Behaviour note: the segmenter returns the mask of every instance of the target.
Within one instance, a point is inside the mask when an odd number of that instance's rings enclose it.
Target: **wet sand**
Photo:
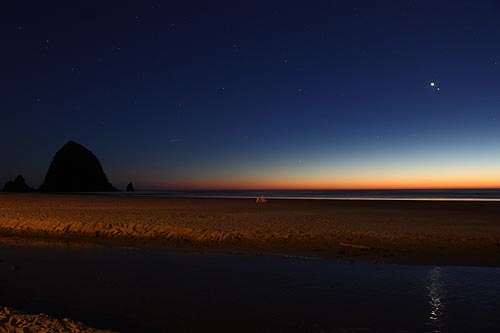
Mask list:
[[[75,242],[117,242],[121,244],[186,247],[235,253],[264,254],[279,254],[393,263],[457,265],[500,266],[500,202],[471,202],[328,200],[271,200],[265,204],[258,204],[252,199],[169,198],[93,195],[0,194],[0,234],[4,236],[20,236],[34,239],[47,238]]]

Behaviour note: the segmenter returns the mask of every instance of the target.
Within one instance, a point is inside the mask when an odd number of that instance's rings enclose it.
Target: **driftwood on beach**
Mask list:
[[[340,242],[339,245],[344,247],[348,247],[356,249],[369,250],[372,248],[369,246],[357,244],[348,243]]]

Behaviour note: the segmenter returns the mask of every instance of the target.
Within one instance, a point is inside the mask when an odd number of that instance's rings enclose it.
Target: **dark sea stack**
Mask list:
[[[23,176],[22,175],[18,175],[15,179],[14,181],[9,181],[4,185],[3,190],[5,192],[32,192],[35,190],[34,189],[27,185],[25,180]]]
[[[42,192],[97,192],[118,191],[108,180],[100,162],[97,158],[91,151],[79,144],[73,141],[69,141],[56,153],[52,161],[46,174],[45,179],[39,190]]]
[[[134,192],[135,190],[132,182],[130,182],[126,187],[126,191],[129,192]]]

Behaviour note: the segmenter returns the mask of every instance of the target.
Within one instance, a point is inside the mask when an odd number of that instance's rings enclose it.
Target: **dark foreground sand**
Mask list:
[[[296,255],[399,263],[500,266],[500,202],[375,201],[309,200],[272,200],[265,204],[257,204],[253,199],[195,199],[84,195],[0,194],[0,234],[4,236],[43,237],[66,239],[72,242],[90,241],[130,243],[157,246],[169,245],[236,252]]]
[[[61,320],[53,318],[44,314],[28,314],[13,310],[6,307],[0,307],[0,333],[80,333],[111,333],[111,331],[104,331],[91,328],[79,323],[66,318]]]

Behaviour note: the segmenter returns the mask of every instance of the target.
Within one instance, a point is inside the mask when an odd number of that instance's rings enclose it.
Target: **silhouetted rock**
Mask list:
[[[129,192],[134,192],[135,190],[132,182],[130,182],[126,187],[126,191]]]
[[[9,181],[4,185],[3,190],[3,191],[8,192],[30,192],[34,191],[34,189],[27,185],[23,176],[22,175],[18,175],[15,179],[14,181]]]
[[[56,153],[52,161],[46,174],[45,179],[40,188],[41,192],[94,192],[117,191],[108,180],[98,159],[92,152],[81,145],[73,141],[69,141]]]

